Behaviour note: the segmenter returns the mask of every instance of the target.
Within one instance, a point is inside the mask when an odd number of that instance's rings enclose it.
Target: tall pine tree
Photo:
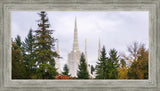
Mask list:
[[[17,46],[21,47],[22,44],[21,39],[21,38],[18,34],[16,38],[15,37],[15,42]]]
[[[106,79],[107,72],[106,69],[106,61],[107,59],[106,54],[106,50],[104,46],[103,47],[101,52],[101,56],[98,60],[100,61],[97,62],[96,69],[96,79]]]
[[[31,54],[32,53],[34,48],[33,49],[34,40],[33,31],[34,30],[30,29],[28,34],[27,37],[26,39],[25,37],[25,49],[27,53],[27,54]]]
[[[107,67],[106,70],[108,71],[109,79],[117,79],[118,77],[118,71],[119,63],[118,65],[119,59],[119,57],[116,50],[115,49],[111,49],[109,53],[109,55],[108,59],[106,63],[107,63]]]
[[[30,29],[28,34],[27,37],[26,37],[24,42],[23,43],[23,47],[24,45],[26,55],[24,56],[25,66],[26,64],[27,77],[30,78],[32,77],[30,76],[35,74],[35,67],[36,69],[35,64],[33,58],[34,60],[34,55],[33,57],[32,53],[34,49],[33,47],[34,41],[34,37],[32,32],[34,31],[31,29]]]
[[[79,69],[77,73],[78,79],[89,79],[89,74],[87,69],[86,58],[85,60],[85,56],[82,52],[80,60]]]
[[[24,59],[25,55],[25,49],[23,45],[23,43],[20,36],[18,34],[16,38],[15,37],[15,42],[18,47],[19,47],[21,51],[21,55]]]
[[[95,70],[94,66],[92,64],[91,67],[91,73],[92,75]]]
[[[35,31],[35,41],[33,45],[35,49],[34,50],[32,53],[35,57],[34,58],[36,65],[37,63],[38,68],[37,73],[37,77],[41,79],[51,79],[56,78],[54,77],[58,74],[55,67],[55,57],[57,57],[58,56],[54,48],[55,48],[55,43],[54,45],[55,40],[54,37],[51,36],[53,32],[54,31],[49,29],[50,25],[48,22],[47,13],[44,11],[40,11],[42,12],[38,13],[41,18],[39,21],[38,28],[39,26],[38,30]]]

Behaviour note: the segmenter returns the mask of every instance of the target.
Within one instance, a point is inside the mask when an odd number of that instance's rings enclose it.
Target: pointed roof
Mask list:
[[[78,37],[77,22],[76,16],[75,18],[75,22],[74,35],[73,48],[73,50],[77,50],[78,51],[79,50]]]
[[[99,50],[101,50],[101,43],[99,38]]]
[[[87,39],[85,39],[85,56],[87,65],[88,65],[88,61],[87,50]]]

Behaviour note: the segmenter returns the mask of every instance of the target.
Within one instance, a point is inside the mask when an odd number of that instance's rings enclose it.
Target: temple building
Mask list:
[[[80,62],[81,52],[79,49],[78,36],[77,21],[75,17],[75,22],[74,35],[73,46],[72,51],[68,54],[68,58],[67,63],[69,70],[69,74],[73,77],[77,77],[77,70],[79,69],[78,66]],[[91,69],[89,65],[88,65],[87,50],[87,40],[85,40],[85,56],[87,67],[88,72],[91,78],[92,75],[91,72]]]

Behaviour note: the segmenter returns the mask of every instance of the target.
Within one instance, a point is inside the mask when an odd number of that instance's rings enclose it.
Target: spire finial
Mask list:
[[[75,15],[75,28],[77,28],[77,19]]]
[[[87,56],[87,39],[85,37],[85,53]]]

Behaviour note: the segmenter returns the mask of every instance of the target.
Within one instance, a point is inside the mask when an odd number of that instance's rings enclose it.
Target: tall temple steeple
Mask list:
[[[99,38],[99,43],[98,54],[98,60],[101,56],[101,45],[100,40]]]
[[[85,39],[85,56],[87,67],[88,72],[91,77],[91,69],[89,64],[88,66],[88,62],[87,49],[87,39]]]
[[[94,77],[91,73],[91,68],[89,64],[88,63],[87,48],[87,39],[85,39],[85,56],[87,67],[88,72],[90,77],[93,78]]]
[[[68,62],[67,60],[69,71],[69,75],[70,73],[72,77],[77,77],[77,73],[79,62],[80,64],[80,59],[81,53],[79,49],[78,38],[78,34],[77,23],[76,16],[75,19],[75,23],[74,32],[73,47],[72,51],[68,54]]]
[[[56,63],[55,67],[57,68],[57,72],[60,73],[61,73],[60,64],[59,58],[56,58]],[[59,49],[59,40],[57,40],[57,51],[56,51],[58,55],[60,55],[59,52],[60,54]]]
[[[59,40],[57,40],[57,54],[59,54]]]
[[[86,62],[88,65],[88,61],[87,52],[87,39],[85,39],[85,54]]]
[[[79,50],[78,37],[77,22],[76,16],[75,18],[75,22],[74,35],[73,48],[73,50]]]

